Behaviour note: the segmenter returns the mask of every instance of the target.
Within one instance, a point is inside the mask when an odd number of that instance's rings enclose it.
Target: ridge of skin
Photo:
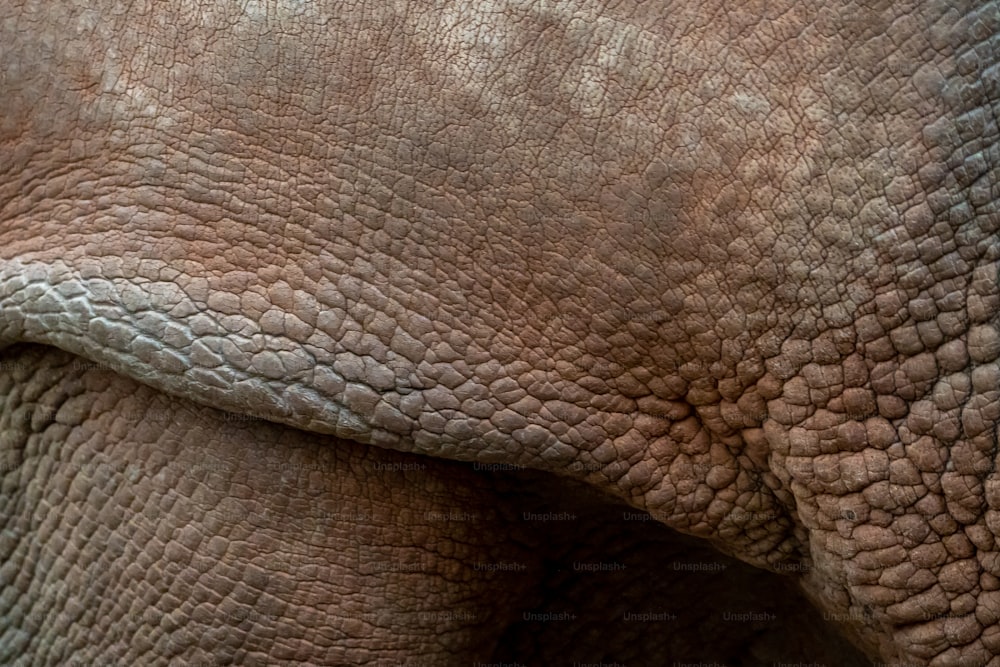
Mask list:
[[[293,665],[380,665],[567,664],[601,655],[625,665],[666,659],[727,661],[729,656],[749,654],[769,662],[823,661],[851,667],[869,664],[807,605],[792,578],[762,571],[721,555],[703,540],[679,535],[585,485],[536,471],[507,472],[385,450],[218,410],[165,394],[86,360],[48,346],[15,345],[0,353],[0,623],[0,663],[14,667],[78,664],[165,666],[178,664]],[[724,620],[718,610],[748,606],[771,622],[734,624]],[[561,622],[526,622],[525,616],[562,616]],[[691,575],[684,567],[712,568],[715,576]],[[773,620],[794,618],[792,631]]]
[[[676,5],[661,15],[629,2],[606,5],[447,4],[429,11],[362,5],[239,12],[229,5],[142,22],[112,11],[108,23],[66,5],[70,37],[59,43],[10,41],[46,53],[39,71],[7,69],[16,102],[0,134],[15,150],[0,165],[0,342],[46,343],[109,365],[153,387],[214,406],[388,448],[468,461],[513,463],[573,476],[610,491],[676,529],[701,536],[756,566],[800,563],[808,586],[884,655],[962,665],[995,651],[989,632],[999,571],[992,558],[998,340],[998,111],[995,3],[884,3],[866,8],[770,4],[752,19],[734,12],[723,31],[713,20],[725,7]],[[2,28],[22,35],[35,18],[25,9]],[[483,13],[504,18],[487,38]]]

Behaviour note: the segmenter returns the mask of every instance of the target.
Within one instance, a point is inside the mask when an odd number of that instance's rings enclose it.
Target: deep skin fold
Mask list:
[[[469,465],[370,447],[217,410],[164,394],[95,364],[48,346],[10,347],[0,358],[0,396],[3,400],[2,498],[18,510],[5,518],[0,554],[1,661],[13,665],[111,664],[357,665],[396,662],[445,666],[476,663],[569,664],[595,660],[633,665],[669,658],[685,662],[705,660],[724,664],[822,661],[855,667],[867,664],[803,599],[793,580],[723,557],[701,540],[685,538],[642,516],[573,481],[530,470],[496,473]],[[720,612],[754,614],[763,621],[727,623]],[[529,516],[574,516],[574,520],[525,520]],[[558,623],[534,620],[544,615],[573,616]],[[654,616],[648,621],[627,620],[625,614]]]
[[[0,169],[0,341],[46,343],[101,362],[168,394],[382,447],[466,461],[515,463],[580,479],[760,567],[801,566],[803,583],[821,606],[853,622],[864,646],[888,659],[976,665],[992,656],[997,568],[992,524],[997,336],[997,7],[992,3],[747,8],[675,5],[643,9],[628,4],[576,8],[588,21],[571,21],[567,10],[506,6],[491,43],[473,39],[476,12],[348,7],[239,14],[229,6],[159,18],[139,6],[103,17],[71,9],[15,10],[3,65],[13,95],[0,136],[8,150]],[[52,24],[79,27],[73,39],[47,40]]]

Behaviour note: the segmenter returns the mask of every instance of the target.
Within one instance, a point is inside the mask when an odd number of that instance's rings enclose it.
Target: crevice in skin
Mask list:
[[[470,461],[509,462],[581,477],[637,506],[670,511],[664,522],[705,535],[715,528],[703,514],[744,481],[785,511],[782,543],[738,533],[724,547],[758,564],[785,565],[784,550],[809,549],[799,562],[817,599],[891,660],[961,665],[999,651],[996,489],[977,461],[994,466],[996,429],[995,359],[986,354],[997,337],[998,183],[997,7],[995,2],[844,4],[818,7],[776,0],[759,13],[714,3],[675,3],[667,10],[626,2],[523,4],[410,11],[382,3],[300,5],[263,17],[259,7],[216,4],[196,14],[162,3],[141,16],[49,3],[15,5],[0,31],[8,110],[0,127],[0,154],[0,345],[32,341],[63,347],[179,397],[388,448]],[[666,434],[645,435],[643,398],[675,403]],[[722,490],[709,484],[734,459],[738,477]],[[910,623],[946,609],[956,617]],[[979,635],[964,616],[974,602]],[[574,407],[587,415],[569,426]]]
[[[3,269],[11,278],[0,280],[2,299],[7,303],[5,340],[30,340],[52,344],[93,358],[162,390],[239,413],[249,412],[296,427],[396,449],[469,460],[490,459],[503,452],[501,460],[578,477],[572,466],[586,450],[612,444],[635,430],[634,399],[600,395],[559,378],[560,385],[614,410],[622,426],[617,437],[608,437],[600,408],[588,410],[589,435],[554,437],[550,428],[559,423],[549,412],[517,408],[521,402],[545,405],[526,390],[523,378],[504,374],[518,368],[518,364],[469,367],[472,379],[455,388],[456,381],[440,375],[440,381],[408,395],[409,407],[404,414],[403,397],[393,388],[376,389],[356,381],[368,374],[342,375],[348,363],[367,368],[371,357],[353,356],[342,344],[323,366],[304,367],[289,376],[257,375],[253,363],[243,369],[227,365],[213,382],[210,368],[199,368],[198,362],[212,361],[203,353],[191,353],[208,336],[216,336],[216,326],[197,319],[210,314],[179,288],[153,288],[154,283],[115,283],[77,277],[68,266],[23,265],[10,261]],[[770,567],[802,550],[793,543],[775,547],[790,538],[790,521],[783,537],[774,518],[754,520],[747,530],[766,527],[770,536],[757,546],[741,532],[720,539],[712,521],[700,528],[692,523],[701,519],[688,511],[662,510],[660,496],[675,494],[669,487],[692,482],[699,488],[684,497],[707,492],[706,479],[712,472],[711,450],[730,450],[702,422],[697,410],[690,411],[688,437],[705,439],[707,450],[688,453],[701,458],[695,480],[672,472],[673,457],[653,456],[649,445],[642,442],[622,476],[591,475],[587,478],[639,507],[652,509],[671,526],[727,542],[726,550],[756,564]],[[485,382],[506,379],[524,398],[506,406],[519,411],[518,424],[472,419],[460,409],[462,394],[490,396]],[[175,350],[147,338],[130,336],[138,317],[159,312],[197,313],[189,319],[173,319],[175,326],[191,322],[187,334],[173,336],[182,346]],[[739,460],[729,451],[723,458],[741,476]],[[645,481],[632,482],[639,465],[646,466]],[[73,295],[73,306],[65,309],[59,301],[62,294]],[[328,374],[321,386],[316,379],[319,372]],[[231,336],[218,339],[232,346],[235,339]],[[422,365],[409,372],[419,379]],[[581,450],[571,437],[584,438]],[[682,438],[670,448],[687,446]],[[604,445],[585,445],[606,438]],[[512,438],[519,450],[510,453]],[[62,280],[49,284],[53,274]],[[410,362],[398,359],[403,369]],[[24,275],[33,281],[22,285]],[[399,366],[390,377],[399,377]],[[560,392],[551,394],[558,403]]]
[[[52,348],[17,344],[0,355],[0,487],[17,505],[0,515],[4,536],[0,612],[8,622],[0,630],[0,659],[53,665],[68,660],[130,660],[151,665],[215,660],[249,664],[295,659],[312,664],[417,658],[430,665],[503,658],[549,664],[562,661],[727,660],[746,655],[768,663],[825,658],[852,667],[865,661],[806,606],[790,577],[776,577],[715,553],[702,541],[678,535],[594,488],[537,471],[484,472],[456,463],[387,452],[221,412],[161,394],[107,369]],[[759,621],[726,621],[723,614],[753,614]],[[566,615],[561,622],[538,622],[535,614]]]

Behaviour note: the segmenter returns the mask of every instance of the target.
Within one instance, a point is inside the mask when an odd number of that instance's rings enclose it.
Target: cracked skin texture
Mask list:
[[[0,663],[7,665],[348,665],[371,664],[464,665],[497,660],[536,665],[564,665],[597,660],[630,664],[708,661],[734,665],[815,660],[860,667],[868,663],[805,602],[791,580],[720,555],[703,542],[677,535],[573,481],[534,471],[503,473],[371,447],[216,410],[158,392],[86,360],[46,346],[17,346],[0,355],[1,477],[0,604]],[[557,622],[534,621],[523,614],[572,615]],[[657,614],[653,620],[626,622],[625,614]],[[756,616],[754,621],[726,621],[723,613]],[[530,516],[574,516],[552,522]],[[694,565],[704,573],[685,574]]]
[[[445,3],[435,6],[243,4],[81,6],[17,4],[0,28],[5,98],[0,131],[0,343],[39,342],[94,360],[167,395],[377,447],[467,462],[517,464],[581,481],[755,566],[795,573],[810,598],[871,654],[885,660],[934,665],[1000,665],[1000,580],[996,423],[1000,413],[999,9],[995,2],[770,3],[727,8],[721,3]]]

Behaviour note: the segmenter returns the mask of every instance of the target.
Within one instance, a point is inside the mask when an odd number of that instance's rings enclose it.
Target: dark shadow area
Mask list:
[[[798,589],[794,577],[764,571],[722,554],[704,541],[674,532],[643,513],[612,502],[579,483],[534,472],[511,474],[506,482],[518,496],[524,524],[536,524],[528,533],[539,540],[538,548],[544,549],[545,587],[502,636],[493,660],[531,665],[567,665],[598,662],[631,665],[670,665],[674,662],[749,667],[792,663],[848,667],[869,665],[867,658],[822,617]]]

